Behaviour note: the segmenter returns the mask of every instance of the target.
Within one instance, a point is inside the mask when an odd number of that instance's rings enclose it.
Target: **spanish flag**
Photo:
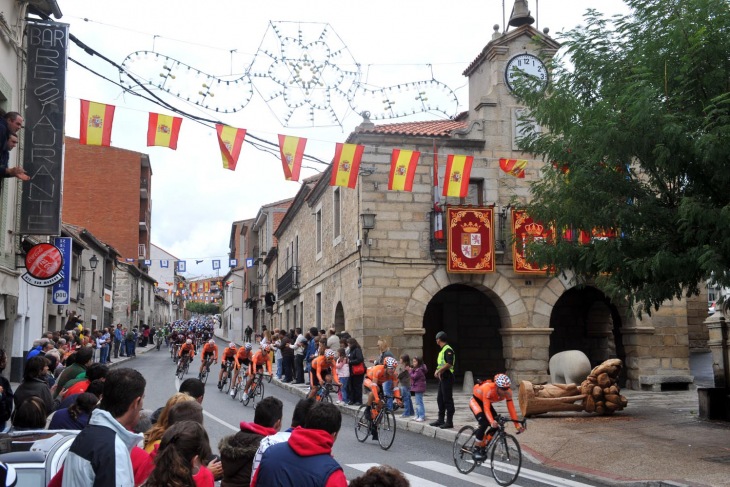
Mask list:
[[[524,169],[527,164],[527,160],[512,159],[500,158],[499,162],[501,170],[506,173],[511,175],[517,178],[525,178],[525,173]]]
[[[85,145],[104,146],[111,146],[111,135],[115,106],[85,100],[81,100],[80,133],[80,143]]]
[[[226,169],[235,170],[237,162],[246,133],[246,129],[239,129],[221,124],[216,124],[217,135],[220,148],[223,166]]]
[[[279,134],[280,155],[286,180],[298,181],[306,143],[308,139]]]
[[[458,197],[463,198],[467,196],[471,169],[473,161],[473,156],[455,155],[451,154],[447,156],[447,162],[442,195],[446,197]]]
[[[391,158],[391,167],[388,188],[388,190],[408,191],[412,191],[413,182],[418,161],[420,157],[420,152],[408,150],[394,149]]]
[[[177,144],[182,118],[154,113],[149,113],[149,117],[147,139],[147,146],[157,146],[168,147],[176,151]]]
[[[337,143],[335,156],[332,165],[332,171],[330,183],[331,186],[340,186],[354,189],[356,185],[358,176],[360,163],[364,149],[363,145]]]

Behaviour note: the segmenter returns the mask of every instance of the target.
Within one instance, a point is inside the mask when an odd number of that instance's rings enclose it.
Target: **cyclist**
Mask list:
[[[219,374],[218,389],[222,389],[223,385],[223,375],[224,373],[232,363],[234,363],[237,351],[236,350],[236,346],[234,342],[230,342],[228,347],[224,349],[221,360],[221,369]],[[229,380],[229,377],[225,378]]]
[[[469,404],[472,411],[479,424],[475,435],[477,440],[473,454],[474,460],[480,461],[486,459],[486,445],[499,425],[495,418],[497,414],[492,403],[506,401],[510,416],[519,432],[525,431],[523,427],[518,421],[512,397],[511,380],[506,374],[500,373],[494,376],[494,381],[488,380],[474,386],[473,395]],[[487,427],[491,427],[488,432]]]
[[[178,357],[182,359],[178,361],[178,366],[177,370],[178,372],[185,363],[192,361],[195,353],[195,349],[192,343],[192,339],[187,339],[180,349],[178,353]]]
[[[245,401],[248,399],[248,392],[253,381],[255,374],[263,370],[264,363],[267,367],[268,375],[272,375],[272,367],[270,355],[270,344],[264,344],[253,356],[251,359],[248,372],[248,378],[244,390],[242,400]],[[250,342],[245,345],[250,347]]]
[[[199,373],[199,377],[202,376],[203,371],[207,360],[213,355],[214,364],[218,362],[218,348],[216,344],[214,339],[211,339],[203,346],[202,351],[201,364]]]
[[[336,371],[336,354],[334,350],[328,349],[324,353],[324,355],[317,356],[311,363],[310,380],[311,388],[307,398],[314,398],[317,393],[319,386],[325,382],[331,383],[333,378],[337,386],[341,386]]]
[[[403,405],[400,395],[400,389],[397,377],[396,370],[399,361],[393,357],[386,357],[383,364],[373,366],[367,369],[364,387],[370,390],[367,400],[367,404],[371,412],[371,418],[375,418],[377,411],[373,406],[373,402],[379,403],[383,384],[387,381],[392,381],[394,394],[398,407],[402,407]],[[377,429],[373,423],[371,434],[373,440],[378,440]]]
[[[246,369],[250,366],[251,359],[253,355],[251,343],[246,343],[245,345],[239,348],[235,357],[235,367],[233,376],[237,382],[231,384],[231,388],[230,395],[233,397],[236,393],[236,386],[241,382],[241,375],[245,373]]]

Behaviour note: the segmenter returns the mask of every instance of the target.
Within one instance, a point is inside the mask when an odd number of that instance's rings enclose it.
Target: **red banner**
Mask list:
[[[536,241],[549,241],[552,237],[552,229],[538,222],[533,221],[524,210],[513,210],[512,215],[512,228],[515,241],[513,245],[513,268],[516,273],[545,274],[548,267],[540,267],[527,259],[526,252],[527,245],[531,242]]]
[[[455,207],[447,207],[447,271],[453,273],[486,273],[495,271],[494,255],[493,208]]]

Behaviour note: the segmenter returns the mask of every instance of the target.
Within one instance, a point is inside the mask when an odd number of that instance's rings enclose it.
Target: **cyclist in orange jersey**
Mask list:
[[[224,349],[221,360],[221,369],[219,375],[218,388],[222,389],[223,374],[229,365],[234,362],[236,355],[237,351],[236,346],[234,342],[230,342],[228,347]]]
[[[233,376],[236,382],[231,384],[231,396],[233,397],[236,393],[236,388],[241,380],[241,375],[245,374],[247,369],[250,365],[251,359],[253,355],[251,343],[246,343],[245,345],[239,348],[234,359],[235,365]]]
[[[473,396],[470,401],[470,408],[479,424],[475,434],[477,441],[475,445],[474,459],[479,461],[486,457],[485,446],[499,425],[495,418],[497,414],[492,403],[507,400],[507,409],[519,433],[525,429],[518,421],[517,414],[514,405],[511,388],[511,381],[506,374],[496,374],[493,381],[488,380],[474,386],[473,391]],[[487,427],[491,427],[488,432]]]
[[[202,375],[207,359],[212,356],[214,357],[214,363],[218,363],[218,348],[216,344],[214,339],[210,339],[202,348],[201,360],[201,364],[200,368],[199,375]]]
[[[266,365],[268,374],[272,375],[272,367],[270,355],[270,344],[264,344],[253,356],[250,362],[248,373],[248,378],[244,390],[242,400],[245,401],[248,399],[248,392],[253,381],[254,375]]]
[[[330,382],[334,379],[335,384],[342,386],[336,372],[336,355],[335,350],[327,349],[324,354],[317,357],[311,362],[310,381],[311,388],[307,398],[314,398],[319,388],[319,386],[325,382]]]

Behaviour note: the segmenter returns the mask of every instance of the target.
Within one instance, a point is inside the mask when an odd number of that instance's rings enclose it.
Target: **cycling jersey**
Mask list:
[[[218,359],[218,349],[217,345],[213,344],[206,343],[202,349],[202,354],[201,361],[204,363],[207,357],[213,355],[216,362]]]
[[[269,354],[262,351],[263,350],[258,350],[253,356],[250,363],[249,368],[249,375],[253,375],[259,368],[263,368],[263,365],[266,364],[268,372],[268,374],[272,374],[272,367],[270,358]]]
[[[222,359],[222,360],[227,361],[232,361],[236,358],[235,357],[237,350],[238,349],[227,347],[223,350]]]
[[[190,357],[191,358],[193,357],[195,353],[195,349],[193,345],[191,344],[184,343],[180,348],[180,349],[177,356],[182,357],[184,353],[187,353]]]
[[[470,407],[475,416],[479,420],[478,416],[483,413],[488,420],[489,425],[494,421],[494,411],[492,403],[499,402],[506,400],[509,413],[516,427],[520,426],[512,397],[512,391],[509,389],[503,391],[503,397],[499,396],[497,384],[490,380],[488,380],[480,384],[475,385],[473,389],[473,396],[470,402]]]
[[[311,370],[317,372],[315,373],[310,372],[310,382],[313,388],[324,382],[323,376],[326,376],[328,373],[332,375],[335,383],[339,383],[340,382],[336,372],[335,361],[327,361],[325,356],[322,355],[315,358],[311,363]]]
[[[395,398],[400,400],[400,389],[397,377],[394,370],[392,375],[387,375],[385,365],[376,365],[367,369],[366,376],[364,383],[364,387],[368,388],[373,394],[375,401],[379,402],[379,391],[383,383],[389,380],[391,380],[393,384],[393,389]]]
[[[240,368],[242,364],[245,365],[249,365],[252,354],[251,352],[245,349],[245,347],[240,347],[235,355],[235,359],[236,367]]]

